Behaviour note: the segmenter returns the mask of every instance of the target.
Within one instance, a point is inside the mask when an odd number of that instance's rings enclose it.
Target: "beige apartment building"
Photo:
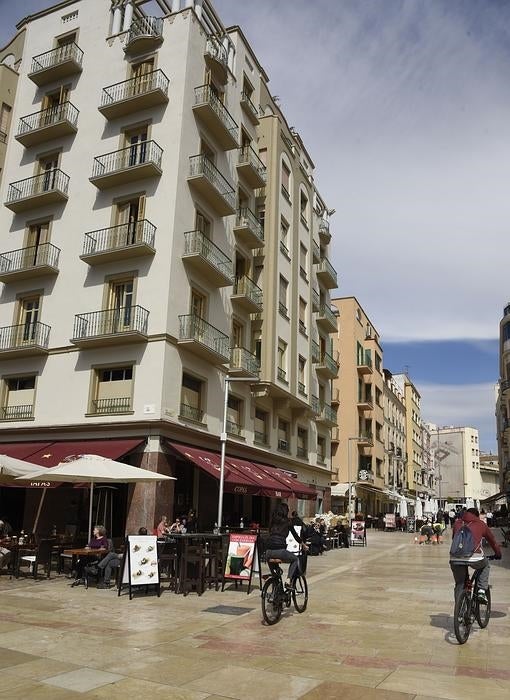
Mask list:
[[[394,380],[398,386],[400,391],[403,395],[406,408],[406,454],[405,454],[407,466],[407,486],[410,496],[415,497],[417,493],[428,493],[423,482],[424,478],[422,471],[422,424],[420,404],[421,397],[412,381],[406,373],[392,375]]]
[[[507,502],[510,507],[510,302],[504,308],[503,316],[500,322],[499,341],[499,361],[500,377],[496,405],[497,436],[498,444],[498,459],[500,467],[500,490],[507,495]]]
[[[387,459],[385,445],[384,393],[383,355],[378,332],[355,297],[333,298],[332,303],[338,314],[338,331],[333,340],[333,352],[338,358],[340,367],[338,377],[333,380],[333,391],[340,403],[338,429],[333,431],[332,477],[346,496],[348,483],[354,484],[355,499],[350,507],[372,515],[383,512],[388,499],[385,466]],[[333,492],[340,494],[338,487]]]
[[[406,408],[403,394],[399,386],[395,381],[392,374],[388,369],[384,369],[384,386],[383,390],[385,433],[385,467],[384,471],[389,489],[394,493],[405,493],[408,489],[406,453]],[[392,503],[398,507],[398,501]]]
[[[0,181],[1,183],[3,173],[8,140],[12,121],[12,111],[14,104],[18,79],[18,74],[22,56],[25,37],[25,30],[21,29],[8,43],[7,45],[0,49]]]
[[[169,485],[118,487],[113,503],[119,524],[126,515],[128,529],[152,524],[161,513],[180,514],[196,507],[201,528],[213,526],[217,504],[220,439],[227,385],[225,522],[267,522],[270,509],[283,497],[304,516],[330,506],[330,430],[337,422],[331,383],[338,370],[329,336],[337,328],[329,297],[338,280],[329,258],[329,213],[315,186],[313,163],[299,135],[291,129],[267,87],[268,78],[239,27],[225,28],[209,0],[159,0],[160,15],[146,16],[143,1],[70,0],[33,15],[22,24],[26,35],[2,186],[0,280],[3,284],[0,306],[0,438],[3,452],[51,466],[67,455],[93,451],[178,478]],[[38,498],[28,489],[23,506],[28,519]],[[58,508],[58,488],[49,493],[49,507]]]

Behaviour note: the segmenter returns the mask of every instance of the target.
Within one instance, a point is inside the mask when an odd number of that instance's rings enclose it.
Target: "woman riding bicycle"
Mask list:
[[[277,506],[273,512],[270,523],[269,532],[269,538],[267,542],[266,556],[266,560],[273,559],[277,559],[290,564],[288,572],[288,576],[285,584],[287,588],[291,588],[294,577],[299,570],[299,559],[294,553],[287,551],[287,538],[290,531],[297,542],[306,550],[306,546],[294,528],[289,518],[289,509],[287,505],[282,503]]]

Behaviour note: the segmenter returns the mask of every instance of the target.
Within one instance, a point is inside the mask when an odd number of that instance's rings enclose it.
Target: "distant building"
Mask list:
[[[478,429],[470,427],[456,427],[452,426],[440,427],[429,423],[428,427],[432,436],[431,440],[435,448],[435,459],[438,464],[437,469],[441,479],[441,498],[453,501],[463,501],[467,498],[478,500],[484,498],[480,466]]]
[[[480,460],[480,473],[482,485],[481,488],[481,500],[490,498],[496,495],[500,492],[500,467],[497,455],[491,454],[481,453],[479,458]]]
[[[510,302],[504,307],[503,317],[500,323],[500,336],[499,351],[500,379],[496,399],[496,410],[499,468],[500,466],[500,490],[507,494],[507,501],[510,506]]]
[[[409,495],[414,496],[418,493],[429,495],[429,490],[423,468],[422,424],[420,403],[421,399],[419,392],[407,374],[401,373],[392,376],[403,396],[406,409],[406,447],[407,469],[407,480]]]

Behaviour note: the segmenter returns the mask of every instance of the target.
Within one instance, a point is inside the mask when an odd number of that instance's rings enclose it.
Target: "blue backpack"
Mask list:
[[[474,553],[476,545],[473,535],[468,525],[464,523],[460,529],[454,534],[450,550],[450,556],[458,558],[470,558]]]

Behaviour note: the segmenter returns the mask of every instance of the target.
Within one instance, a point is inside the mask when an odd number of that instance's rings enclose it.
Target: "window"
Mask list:
[[[131,277],[124,279],[112,280],[109,284],[106,310],[110,313],[103,313],[103,326],[102,333],[114,333],[129,330],[133,322],[134,284],[134,279]]]
[[[382,469],[382,460],[377,458],[376,459],[376,474],[378,477],[382,477],[383,476]]]
[[[53,91],[45,95],[42,102],[42,113],[40,116],[40,126],[49,125],[63,118],[62,105],[69,100],[70,86],[66,86],[62,85],[59,89]]]
[[[286,199],[290,202],[290,169],[285,162],[282,162],[281,173],[281,187],[282,193]]]
[[[278,419],[278,450],[285,452],[289,452],[289,423],[282,419]]]
[[[2,404],[0,410],[0,420],[24,420],[33,418],[35,393],[35,375],[12,377],[3,379]]]
[[[299,356],[298,361],[298,390],[301,395],[306,396],[306,360],[303,356]]]
[[[317,439],[317,462],[324,464],[326,460],[326,438],[318,434]]]
[[[234,320],[232,322],[232,331],[231,342],[232,348],[240,348],[244,347],[243,338],[244,340],[244,328],[242,324]]]
[[[309,201],[307,196],[302,190],[300,193],[300,219],[303,225],[308,229],[309,211]]]
[[[132,245],[141,241],[143,237],[143,226],[140,222],[144,219],[145,211],[145,196],[141,195],[122,202],[116,203],[114,213],[115,228],[111,233],[108,245],[109,248],[121,247],[125,245]]]
[[[39,159],[37,166],[37,175],[42,176],[41,179],[40,190],[47,191],[54,189],[56,185],[57,171],[59,167],[59,154],[52,154]]]
[[[378,441],[382,441],[383,439],[382,431],[383,425],[377,422],[376,423],[376,438]]]
[[[283,340],[279,339],[278,344],[278,363],[277,367],[278,373],[278,379],[286,383],[287,383],[286,361],[287,345]]]
[[[113,414],[126,412],[132,410],[133,367],[129,365],[125,366],[108,368],[99,368],[95,370],[92,402],[89,411],[92,414]]]
[[[259,222],[262,229],[262,231],[264,231],[265,221],[265,205],[257,205],[256,210],[256,216]]]
[[[290,258],[288,244],[288,240],[289,224],[282,216],[280,224],[280,250],[289,260]]]
[[[119,162],[117,169],[124,167],[132,167],[146,162],[147,152],[148,126],[146,125],[134,129],[125,131],[123,148],[127,149],[123,153],[124,163]]]
[[[300,243],[300,275],[303,280],[308,281],[307,272],[307,256],[308,252],[306,248],[303,243]]]
[[[306,429],[298,427],[297,434],[297,457],[304,459],[308,459],[308,433]]]
[[[252,332],[252,343],[251,350],[259,362],[261,362],[261,354],[262,334],[260,330],[256,330]]]
[[[380,389],[376,387],[375,390],[375,400],[376,404],[380,407],[382,407],[381,399],[382,395],[382,393]]]
[[[32,344],[39,338],[39,320],[41,297],[37,295],[18,299],[18,304],[17,323],[15,345]]]
[[[305,336],[307,336],[306,313],[307,315],[307,304],[305,300],[300,297],[299,300],[299,331]]]
[[[268,444],[268,434],[267,430],[268,422],[268,413],[262,409],[256,408],[255,412],[254,431],[254,441],[263,444]]]
[[[132,81],[129,86],[130,92],[132,95],[144,93],[151,89],[151,84],[152,76],[150,75],[154,70],[154,59],[148,59],[132,65],[131,68],[131,75]]]
[[[0,114],[0,133],[5,136],[7,136],[8,131],[10,123],[11,112],[12,110],[11,106],[7,105],[6,103],[2,103]]]
[[[280,274],[279,283],[279,311],[282,316],[288,318],[287,300],[288,290],[288,281]]]
[[[381,358],[376,352],[375,355],[375,367],[378,372],[381,372],[382,359]]]
[[[50,221],[40,223],[29,226],[25,236],[25,249],[22,255],[21,266],[25,268],[44,263],[48,260],[48,250],[46,245],[49,241],[49,229]]]
[[[203,387],[203,382],[183,372],[181,391],[180,416],[182,418],[199,422],[203,421],[202,399]]]
[[[207,315],[207,301],[205,296],[195,289],[193,288],[191,289],[190,310],[190,314],[196,318],[205,319]]]
[[[242,400],[230,394],[229,393],[227,404],[227,420],[226,429],[228,434],[239,436],[242,434]]]

